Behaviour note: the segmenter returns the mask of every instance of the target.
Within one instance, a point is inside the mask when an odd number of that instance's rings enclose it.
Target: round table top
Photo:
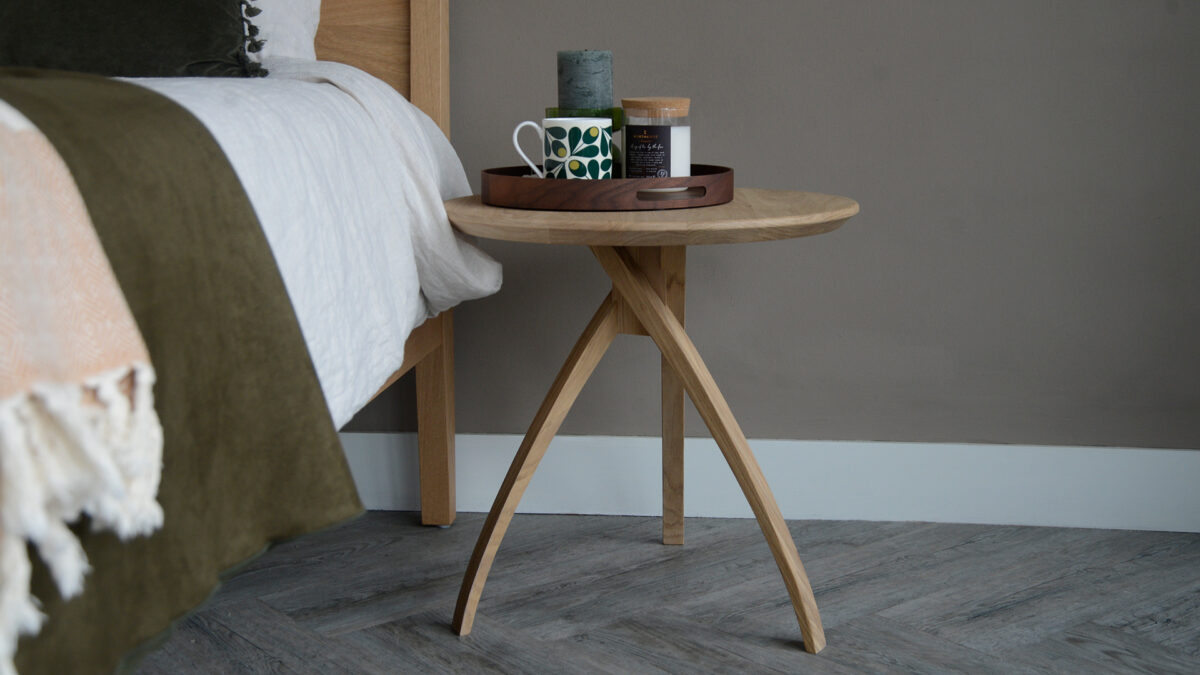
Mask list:
[[[731,203],[706,207],[644,211],[569,212],[529,210],[495,207],[483,204],[478,195],[446,201],[445,206],[450,222],[468,234],[491,239],[531,243],[615,246],[666,246],[750,242],[799,237],[830,232],[859,212],[859,203],[845,197],[798,191],[736,188]]]

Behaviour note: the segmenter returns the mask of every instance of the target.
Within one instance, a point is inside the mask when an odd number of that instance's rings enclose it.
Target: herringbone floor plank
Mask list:
[[[463,513],[452,529],[423,528],[414,513],[372,512],[350,523],[279,545],[229,578],[220,591],[141,664],[140,673],[337,673],[492,672],[514,673],[879,672],[1115,672],[1200,673],[1200,534],[972,525],[836,521],[794,521],[789,524],[812,581],[827,631],[828,648],[816,656],[804,653],[787,592],[754,520],[688,519],[686,547],[661,546],[657,518],[517,515],[497,557],[472,635],[460,639],[448,628],[459,584],[484,515]]]

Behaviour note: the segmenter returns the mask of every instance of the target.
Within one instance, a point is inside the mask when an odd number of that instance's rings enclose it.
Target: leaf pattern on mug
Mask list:
[[[545,129],[544,144],[544,158],[545,176],[549,178],[611,178],[613,144],[611,127],[594,125],[586,127],[574,127],[552,126]]]

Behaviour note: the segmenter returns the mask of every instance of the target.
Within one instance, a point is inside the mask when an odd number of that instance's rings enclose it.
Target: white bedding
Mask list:
[[[460,160],[434,122],[386,84],[357,69],[337,63],[279,58],[264,60],[271,75],[265,79],[211,78],[136,79],[132,81],[167,96],[191,111],[213,134],[241,179],[269,241],[297,315],[336,427],[343,426],[402,364],[404,343],[410,332],[426,318],[466,300],[496,293],[502,280],[499,264],[451,230],[441,201],[471,193]]]

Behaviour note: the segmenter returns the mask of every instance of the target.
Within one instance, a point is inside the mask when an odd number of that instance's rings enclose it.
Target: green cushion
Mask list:
[[[143,77],[198,76],[244,77],[265,75],[263,68],[246,57],[247,47],[255,51],[261,43],[252,37],[258,33],[246,17],[260,12],[245,0],[0,0],[0,64],[87,72],[110,76]]]

